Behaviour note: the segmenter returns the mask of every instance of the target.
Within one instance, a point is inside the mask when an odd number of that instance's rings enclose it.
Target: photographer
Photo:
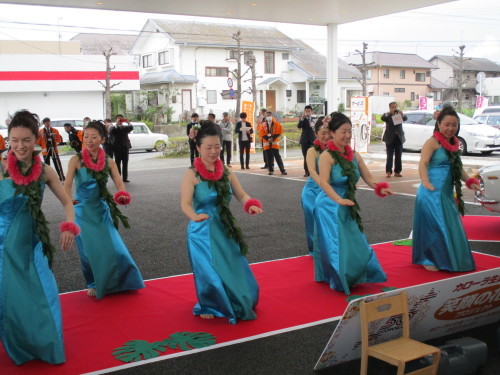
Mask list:
[[[119,172],[124,182],[129,182],[128,177],[128,170],[129,152],[131,145],[128,134],[133,131],[133,127],[129,121],[120,114],[116,116],[116,125],[110,128],[109,134],[112,138],[112,148],[117,166]]]
[[[50,159],[52,158],[55,168],[60,180],[63,181],[65,180],[64,174],[58,153],[58,149],[57,145],[62,141],[62,139],[57,129],[51,127],[50,118],[47,117],[42,120],[43,126],[39,131],[39,137],[36,143],[41,146],[43,158],[45,164],[50,165]]]
[[[77,152],[81,152],[83,143],[83,132],[75,129],[70,123],[65,123],[64,126],[65,131],[68,133],[70,146]]]
[[[306,161],[306,157],[308,149],[314,145],[314,141],[316,138],[314,127],[315,123],[312,117],[312,105],[306,105],[303,113],[297,126],[300,129],[302,129],[300,140],[301,148],[304,159],[304,170],[305,172],[304,177],[308,177],[310,175]]]
[[[391,177],[393,170],[393,157],[394,159],[394,167],[395,177],[402,177],[401,170],[402,172],[402,158],[403,146],[405,139],[402,122],[407,120],[407,118],[402,111],[398,110],[398,106],[396,102],[391,102],[389,105],[389,112],[382,115],[381,120],[385,122],[386,125],[382,140],[386,143],[387,160],[386,163],[386,176]]]

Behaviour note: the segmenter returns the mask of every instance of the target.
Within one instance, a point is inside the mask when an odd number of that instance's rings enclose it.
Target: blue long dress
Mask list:
[[[231,324],[236,324],[236,319],[248,320],[257,319],[254,310],[258,302],[259,287],[251,271],[246,258],[241,255],[239,245],[232,239],[226,236],[224,226],[220,219],[219,210],[216,205],[217,193],[214,186],[210,187],[208,181],[199,181],[195,187],[193,199],[193,207],[196,213],[206,213],[210,218],[199,223],[190,220],[187,230],[187,241],[189,257],[192,267],[198,301],[193,310],[193,315],[210,314],[219,317],[226,317]]]
[[[350,294],[350,288],[357,284],[364,283],[374,283],[385,282],[387,278],[379,263],[375,253],[370,247],[365,236],[360,230],[357,224],[350,214],[350,207],[339,205],[321,191],[316,200],[315,217],[322,265],[324,276],[324,281],[328,283],[332,289]],[[342,168],[337,163],[332,166],[330,177],[330,184],[338,195],[346,199],[347,192],[347,177],[342,175]],[[353,161],[355,169],[356,181],[360,177],[358,164],[355,157]]]
[[[119,233],[113,224],[108,204],[101,198],[98,183],[83,165],[75,173],[76,194],[75,198],[79,203],[75,205],[76,222],[81,230],[80,235],[76,237],[76,241],[80,256],[82,269],[88,288],[96,288],[96,298],[101,298],[106,294],[144,288],[144,284],[141,274],[129,253]]]
[[[415,205],[413,227],[413,264],[433,265],[442,270],[461,272],[471,271],[475,269],[475,264],[454,197],[451,166],[445,149],[441,147],[434,152],[428,165],[428,174],[430,183],[435,187],[435,191],[430,191],[421,184],[418,190]]]
[[[307,243],[310,254],[313,256],[314,272],[315,281],[319,282],[324,281],[323,269],[322,269],[320,252],[318,243],[316,226],[315,223],[314,210],[317,196],[322,190],[311,177],[307,180],[302,192],[301,201],[304,212],[306,235]],[[319,154],[316,160],[316,171],[318,171]]]
[[[43,253],[42,244],[36,234],[33,220],[27,205],[27,198],[22,195],[15,195],[15,189],[11,179],[0,180],[0,336],[4,347],[7,353],[17,366],[33,359],[37,359],[54,364],[60,364],[65,362],[61,311],[58,290],[54,276]],[[46,185],[42,181],[42,191]]]

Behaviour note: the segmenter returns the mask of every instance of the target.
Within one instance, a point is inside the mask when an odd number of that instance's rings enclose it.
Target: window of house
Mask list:
[[[400,79],[405,79],[405,75],[406,71],[404,70],[400,70]]]
[[[289,60],[289,53],[282,53],[282,60]]]
[[[442,92],[440,91],[434,91],[433,94],[434,100],[440,101],[441,99],[442,101]]]
[[[390,78],[389,69],[384,69],[383,77],[385,78],[389,78],[389,76]]]
[[[207,104],[216,104],[217,102],[217,91],[215,90],[207,90],[206,95],[207,93]]]
[[[306,103],[306,90],[297,90],[297,102],[300,103]]]
[[[249,65],[251,57],[253,57],[253,55],[252,51],[245,51],[244,54],[244,63],[247,65]]]
[[[229,75],[229,71],[227,67],[206,67],[205,75],[208,77],[226,77]]]
[[[275,69],[274,52],[266,51],[264,53],[265,69],[264,73],[267,74],[273,74],[275,73]]]
[[[367,80],[371,80],[372,78],[372,72],[371,70],[367,70],[366,73],[366,78]]]
[[[384,97],[385,96],[389,96],[391,94],[388,92],[383,92]]]
[[[233,59],[238,60],[238,51],[236,50],[230,50],[229,53],[229,59]]]
[[[292,90],[286,90],[286,97],[292,97]]]
[[[319,84],[315,84],[314,86],[314,90],[319,90],[320,89],[320,85]]]
[[[170,64],[170,55],[169,51],[163,51],[158,53],[158,63],[159,65],[163,65]]]
[[[425,73],[416,73],[416,81],[421,82],[425,82]]]
[[[415,93],[413,92],[411,92],[411,99],[409,100],[414,101],[415,99]]]
[[[405,88],[395,88],[395,92],[399,93],[403,93],[405,92]]]
[[[142,56],[142,66],[143,68],[152,67],[152,54],[150,54]]]

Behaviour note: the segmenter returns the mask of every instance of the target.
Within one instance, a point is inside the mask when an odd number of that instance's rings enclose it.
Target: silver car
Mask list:
[[[476,192],[476,200],[485,208],[489,211],[494,212],[500,212],[500,165],[491,165],[482,168],[478,171],[478,175],[477,177],[480,182],[480,191]]]

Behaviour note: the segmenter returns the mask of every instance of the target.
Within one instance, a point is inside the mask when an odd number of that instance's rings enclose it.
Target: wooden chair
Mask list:
[[[428,374],[437,375],[437,372],[441,353],[438,348],[410,339],[410,327],[409,320],[408,299],[406,291],[401,294],[369,302],[360,301],[361,339],[362,343],[361,366],[361,375],[366,375],[368,366],[368,356],[374,357],[398,367],[397,375],[403,375],[405,370],[406,363],[429,355],[433,355],[433,363],[429,366],[417,370],[409,373],[415,375],[421,375]],[[369,344],[369,323],[381,319],[402,314],[402,337],[371,346]]]

